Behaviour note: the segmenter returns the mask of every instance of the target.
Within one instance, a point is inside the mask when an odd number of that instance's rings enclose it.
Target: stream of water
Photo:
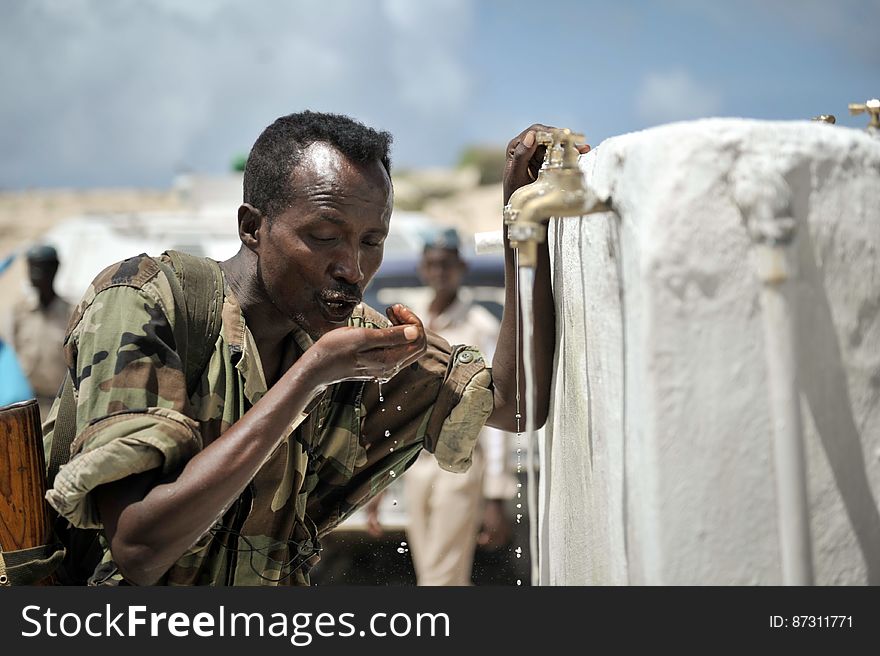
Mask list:
[[[522,321],[522,362],[525,375],[525,428],[527,455],[527,505],[529,517],[529,534],[531,577],[531,585],[538,585],[538,537],[537,492],[535,464],[536,437],[535,432],[534,409],[536,404],[535,395],[535,373],[533,347],[533,338],[534,314],[532,300],[534,281],[534,268],[518,266],[518,280],[519,302]]]

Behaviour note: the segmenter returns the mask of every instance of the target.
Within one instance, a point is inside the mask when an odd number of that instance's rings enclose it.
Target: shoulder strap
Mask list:
[[[221,328],[224,292],[222,275],[218,262],[169,249],[166,253],[170,259],[173,272],[168,278],[171,285],[177,307],[185,309],[186,319],[185,343],[181,346],[185,355],[185,367],[188,394],[192,395],[211,356]],[[161,260],[157,260],[162,267],[167,266]],[[180,289],[174,289],[179,284]]]
[[[52,489],[54,481],[61,465],[66,464],[70,458],[70,447],[76,436],[76,404],[73,393],[73,386],[70,373],[67,373],[63,382],[54,425],[47,469],[47,489]]]

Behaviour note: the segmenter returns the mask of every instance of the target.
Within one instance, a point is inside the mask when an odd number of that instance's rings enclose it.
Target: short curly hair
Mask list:
[[[390,151],[393,136],[388,132],[374,130],[347,116],[338,114],[303,111],[278,118],[262,132],[252,147],[245,166],[243,184],[243,200],[258,209],[270,219],[287,209],[294,198],[295,187],[291,175],[305,148],[316,142],[325,142],[333,146],[349,159],[359,163],[379,160],[389,175],[391,170]]]

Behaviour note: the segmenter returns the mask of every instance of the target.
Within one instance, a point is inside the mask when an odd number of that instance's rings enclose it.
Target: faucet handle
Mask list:
[[[536,131],[536,140],[539,145],[550,146],[555,142],[553,131],[542,131]]]
[[[566,141],[573,146],[577,143],[584,143],[585,139],[584,135],[579,133],[575,133],[565,127],[559,129],[536,131],[536,140],[538,144],[546,146],[552,146],[558,144],[565,145]]]
[[[856,115],[868,112],[870,116],[869,128],[880,128],[880,99],[874,98],[862,103],[850,103],[848,107],[851,115]]]
[[[566,129],[560,131],[560,142],[567,142],[567,144],[573,147],[578,143],[585,144],[585,138],[584,134],[580,133],[576,133]]]

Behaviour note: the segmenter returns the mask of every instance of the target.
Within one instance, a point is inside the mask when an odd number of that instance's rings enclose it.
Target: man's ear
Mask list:
[[[259,252],[262,234],[266,227],[267,220],[260,210],[247,203],[243,203],[238,210],[238,231],[241,243],[255,253]]]

